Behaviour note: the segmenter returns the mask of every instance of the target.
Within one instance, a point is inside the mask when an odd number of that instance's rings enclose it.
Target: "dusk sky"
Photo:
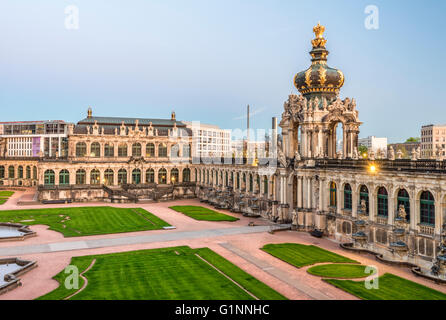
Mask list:
[[[361,122],[361,138],[371,135],[388,137],[390,142],[402,141],[411,136],[419,136],[421,124],[446,123],[446,104],[443,96],[446,72],[442,61],[446,58],[445,27],[446,1],[435,0],[421,1],[359,1],[238,0],[215,1],[211,0],[139,0],[117,1],[110,0],[34,1],[2,0],[0,4],[0,121],[59,119],[75,123],[86,116],[87,108],[91,106],[95,116],[167,118],[174,109],[178,119],[216,124],[223,128],[245,128],[246,104],[251,105],[253,127],[270,129],[272,116],[280,117],[287,95],[298,92],[293,86],[293,76],[310,65],[312,30],[319,20],[326,28],[327,48],[330,52],[327,65],[343,70],[346,80],[340,96],[356,98]],[[379,30],[368,30],[363,23],[367,16],[364,10],[369,4],[379,7]],[[65,28],[65,7],[75,5],[79,10],[79,30]]]

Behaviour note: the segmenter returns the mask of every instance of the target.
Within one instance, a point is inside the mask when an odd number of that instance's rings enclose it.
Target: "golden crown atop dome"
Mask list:
[[[313,28],[313,32],[314,32],[317,38],[323,38],[323,34],[325,31],[325,27],[321,25],[320,26],[320,22],[318,22],[318,25]]]
[[[320,24],[320,22],[318,22],[317,27],[316,25],[313,29],[313,33],[314,32],[316,37],[312,42],[313,47],[325,47],[327,40],[324,39],[323,35],[325,31],[325,27]]]

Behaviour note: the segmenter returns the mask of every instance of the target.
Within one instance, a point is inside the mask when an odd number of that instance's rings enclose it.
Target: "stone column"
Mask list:
[[[335,211],[339,214],[342,214],[343,204],[343,192],[342,188],[341,181],[336,181],[336,190],[337,202],[336,200],[337,210]]]
[[[376,203],[377,199],[376,200],[377,195],[375,190],[374,190],[375,188],[371,189],[373,190],[369,190],[369,220],[372,221],[376,221],[377,211]]]
[[[442,226],[442,208],[441,193],[442,192],[438,191],[436,192],[435,193],[435,235],[437,235],[441,234]]]
[[[393,226],[395,217],[395,199],[393,187],[386,190],[388,190],[390,191],[388,195],[388,224]]]
[[[312,207],[312,191],[311,193],[312,187],[312,181],[310,177],[306,179],[308,184],[307,187],[307,208],[311,209]]]
[[[411,189],[406,189],[408,192],[410,196],[410,229],[415,230],[417,229],[418,220],[419,214],[419,210],[417,206],[416,195],[415,189],[413,188],[409,188]]]
[[[352,189],[352,217],[357,217],[357,211],[359,200],[358,193],[358,187],[355,183],[355,185],[351,185]]]
[[[303,127],[301,130],[301,152],[303,157],[305,157],[307,156],[307,152],[306,147],[307,149],[306,134],[306,129],[305,131]]]
[[[297,206],[298,208],[302,208],[303,207],[302,202],[302,177],[298,177],[297,180]]]
[[[319,178],[319,210],[322,211],[323,211],[324,203],[324,180],[323,178]]]

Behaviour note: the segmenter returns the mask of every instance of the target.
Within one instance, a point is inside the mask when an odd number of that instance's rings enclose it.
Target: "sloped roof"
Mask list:
[[[96,121],[100,125],[121,125],[122,121],[126,125],[135,125],[137,119],[138,121],[138,125],[143,126],[149,126],[151,122],[153,127],[158,126],[164,126],[173,127],[176,122],[177,127],[184,127],[187,125],[180,121],[173,121],[169,119],[161,119],[139,118],[113,117],[88,117],[84,119],[79,121],[77,125],[93,125]]]

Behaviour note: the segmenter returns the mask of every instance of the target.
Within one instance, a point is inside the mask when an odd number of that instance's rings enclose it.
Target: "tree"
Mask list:
[[[364,157],[364,153],[366,156],[368,152],[368,148],[366,146],[362,145],[361,144],[358,148],[358,151],[360,155]]]
[[[406,143],[415,142],[419,142],[420,140],[420,138],[418,137],[411,137],[407,139],[406,142]]]

